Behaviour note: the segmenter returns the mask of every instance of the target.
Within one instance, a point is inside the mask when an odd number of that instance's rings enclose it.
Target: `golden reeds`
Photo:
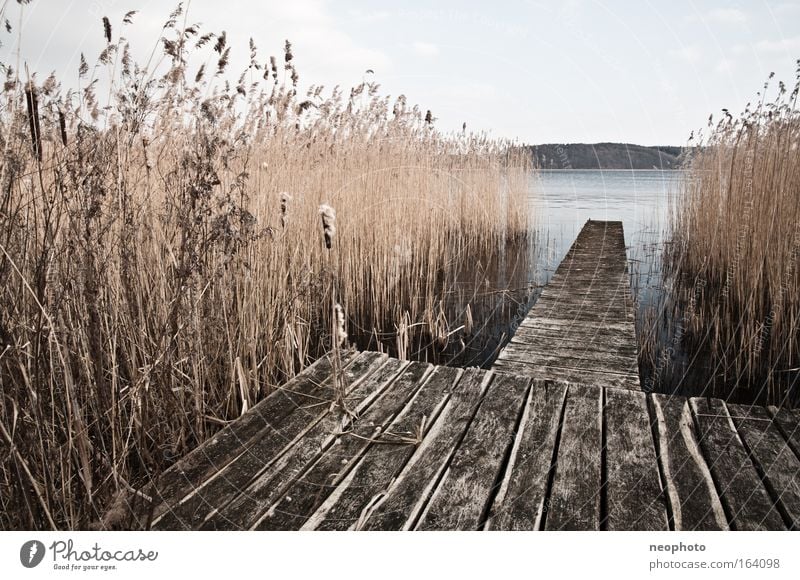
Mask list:
[[[725,110],[723,119],[710,127],[710,135],[695,148],[689,166],[689,174],[673,215],[673,239],[666,256],[667,271],[674,280],[674,298],[678,301],[685,328],[679,328],[687,350],[707,367],[700,372],[714,394],[776,404],[797,403],[797,385],[800,379],[800,230],[800,115],[797,106],[798,86],[789,94],[781,82],[774,101],[766,101],[764,96],[737,119]]]

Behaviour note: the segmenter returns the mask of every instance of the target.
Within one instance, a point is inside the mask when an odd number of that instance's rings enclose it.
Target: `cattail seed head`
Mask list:
[[[340,304],[336,303],[334,307],[335,323],[334,339],[337,345],[340,346],[344,345],[347,339],[347,333],[345,327],[345,321],[344,310]]]
[[[281,224],[285,230],[287,220],[288,203],[292,200],[292,196],[286,192],[282,192],[280,195]]]
[[[322,221],[323,231],[326,248],[329,249],[332,247],[332,242],[336,232],[335,220],[336,220],[335,210],[330,206],[326,204],[321,204],[319,210]]]
[[[112,39],[111,25],[107,16],[103,16],[102,20],[104,29],[104,36],[107,42],[110,43]]]

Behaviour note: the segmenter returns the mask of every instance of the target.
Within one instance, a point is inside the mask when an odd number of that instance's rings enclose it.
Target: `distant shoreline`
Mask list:
[[[577,143],[568,144],[547,144],[526,146],[535,165],[541,169],[554,170],[666,170],[677,169],[683,164],[685,148],[675,146],[646,146],[622,143],[597,143],[593,144]]]

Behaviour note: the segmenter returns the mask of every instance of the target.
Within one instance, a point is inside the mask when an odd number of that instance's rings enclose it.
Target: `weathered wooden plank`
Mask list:
[[[559,304],[549,308],[544,305],[535,306],[537,317],[543,320],[554,319],[564,322],[584,322],[597,324],[604,323],[626,323],[630,325],[634,321],[632,309],[606,309],[604,304],[591,303],[578,305]]]
[[[570,252],[562,262],[564,268],[558,268],[555,272],[566,272],[596,269],[602,269],[611,270],[619,272],[623,272],[625,264],[620,261],[621,254],[625,251],[623,247],[609,248],[598,245],[593,247],[581,248],[572,248]]]
[[[624,310],[631,305],[629,297],[629,285],[626,281],[624,285],[618,282],[611,284],[596,280],[580,283],[573,278],[565,278],[563,284],[547,285],[536,303],[552,308],[564,305],[574,307],[579,307],[585,305],[600,305],[606,309]]]
[[[559,447],[545,522],[545,530],[600,530],[601,464],[602,439],[601,432],[602,411],[601,406],[602,390],[573,385],[569,385]]]
[[[327,454],[338,455],[339,447],[343,433],[353,433],[352,416],[348,416],[343,424],[337,424],[337,417],[323,419],[312,428],[286,453],[255,478],[227,505],[209,514],[200,529],[213,530],[250,529],[266,516],[270,508],[275,502],[284,497],[290,502],[301,495],[286,490],[305,478],[309,469],[318,464],[319,460]],[[389,379],[378,400],[370,404],[363,416],[359,416],[355,423],[362,422],[361,430],[372,422],[377,412],[386,407],[388,401],[404,391],[410,384],[422,379],[431,367],[421,362],[404,366],[399,373]]]
[[[720,491],[720,495],[733,529],[740,530],[776,530],[785,529],[782,518],[775,508],[741,441],[723,402],[717,399],[693,398],[690,403],[694,412],[698,428],[698,438],[708,465]]]
[[[169,510],[153,522],[153,529],[193,529],[201,524],[210,513],[223,507],[265,469],[301,439],[322,419],[323,425],[317,428],[328,434],[332,433],[342,421],[341,412],[331,413],[331,404],[334,400],[332,391],[325,400],[316,399],[311,407],[299,408],[279,421],[272,421],[267,430],[241,448],[241,454],[219,471],[204,481],[195,483],[195,489],[179,502],[170,506]],[[356,411],[368,404],[391,380],[400,370],[402,362],[379,355],[364,357],[372,363],[357,369],[358,373],[344,371],[349,396],[356,399],[350,403]]]
[[[566,298],[562,299],[553,297],[552,299],[539,300],[535,305],[537,317],[573,320],[585,320],[591,322],[601,321],[620,322],[626,322],[630,323],[633,319],[633,312],[631,306],[619,304],[611,304],[598,300],[572,302]],[[602,289],[597,292],[607,292]]]
[[[668,516],[659,474],[649,415],[647,410],[645,394],[640,392],[616,390],[605,390],[606,401],[604,409],[606,441],[606,465],[607,529],[612,530],[668,530]]]
[[[380,436],[379,442],[371,445],[362,458],[313,515],[307,520],[301,529],[345,530],[355,525],[366,508],[388,488],[413,454],[418,444],[425,436],[452,395],[461,388],[474,388],[473,384],[459,381],[464,371],[448,367],[435,367],[433,373],[410,402]]]
[[[594,341],[583,338],[576,340],[573,336],[564,335],[557,337],[528,336],[523,334],[512,337],[511,342],[517,344],[531,352],[548,353],[556,351],[564,351],[570,358],[584,358],[596,355],[603,356],[610,355],[615,356],[627,363],[631,360],[635,360],[638,354],[635,343],[629,339],[625,341],[610,339],[606,341]]]
[[[553,319],[543,319],[527,318],[514,334],[529,338],[558,338],[578,340],[587,340],[609,342],[620,341],[626,344],[635,345],[635,337],[629,333],[635,326],[629,323],[622,323],[614,322],[603,324],[586,322],[580,325],[570,324],[569,321],[558,320],[553,323]]]
[[[545,380],[558,380],[577,383],[590,384],[611,388],[616,388],[640,390],[639,375],[607,372],[594,372],[585,368],[572,368],[534,365],[527,363],[498,358],[493,365],[493,370],[500,372],[516,374],[522,376],[533,376]]]
[[[532,330],[528,328],[519,328],[511,342],[532,344],[535,348],[539,345],[560,345],[578,349],[583,348],[589,351],[608,351],[635,357],[637,353],[637,344],[632,336],[617,333],[605,334],[589,328],[583,329],[574,326],[571,330],[561,331],[554,331]]]
[[[622,263],[622,253],[616,251],[613,256],[609,255],[601,258],[601,262],[589,260],[570,261],[570,255],[566,256],[554,273],[551,279],[566,282],[571,276],[584,283],[589,284],[595,282],[610,286],[614,284],[618,285],[628,280],[626,269],[626,264]]]
[[[595,271],[604,271],[607,273],[616,273],[623,274],[627,265],[623,260],[624,249],[618,248],[610,252],[605,252],[599,245],[584,251],[583,255],[569,254],[556,271],[555,275],[578,274],[584,273],[589,274]],[[590,255],[594,252],[595,256]]]
[[[779,428],[788,442],[790,446],[798,457],[800,457],[800,414],[796,411],[791,411],[785,408],[777,408],[773,406],[769,408],[769,410],[774,419],[775,423]]]
[[[595,300],[572,303],[568,301],[555,298],[551,300],[539,300],[534,306],[537,310],[537,316],[544,318],[549,318],[573,320],[585,320],[591,322],[597,321],[626,322],[630,323],[633,319],[632,309],[626,305],[615,305]]]
[[[588,268],[559,271],[551,278],[542,294],[543,297],[549,297],[555,294],[565,294],[568,289],[570,294],[576,294],[600,302],[624,300],[630,287],[630,280],[626,271],[620,271],[597,268]]]
[[[566,349],[558,349],[554,347],[548,352],[541,349],[532,348],[520,343],[516,348],[503,353],[503,360],[516,361],[528,364],[533,360],[537,365],[561,368],[571,368],[592,370],[596,372],[606,372],[622,374],[637,375],[639,371],[637,358],[633,357],[626,357],[611,353],[603,353],[597,352],[589,354],[575,353]]]
[[[403,408],[424,383],[424,379],[431,369],[429,365],[414,363],[399,376],[386,391],[351,427],[335,440],[313,466],[296,478],[265,513],[260,508],[253,511],[264,515],[257,520],[254,530],[291,530],[301,528],[310,516],[324,501],[346,476],[356,461],[369,446],[373,439],[378,440],[382,431]],[[249,498],[253,496],[246,491],[245,495]]]
[[[527,319],[523,324],[527,325],[532,330],[557,331],[564,331],[576,326],[572,319],[552,318],[541,316],[534,314]],[[586,329],[596,331],[627,333],[634,328],[631,323],[618,321],[612,322],[599,320],[597,321],[582,321],[580,325],[581,329]]]
[[[516,417],[520,415],[530,384],[530,379],[497,375],[490,386],[474,418],[420,519],[416,529],[427,530],[476,530],[483,527],[493,494],[499,482],[500,470],[515,438]]]
[[[551,279],[539,297],[544,304],[565,301],[570,304],[576,304],[592,302],[612,306],[620,306],[633,304],[630,297],[630,282],[626,273],[621,276],[613,273],[598,271],[587,275],[575,273],[558,274]]]
[[[164,472],[146,492],[155,502],[149,507],[150,517],[158,517],[214,473],[219,471],[242,452],[241,445],[255,438],[272,424],[281,421],[299,407],[326,396],[330,388],[331,359],[326,355],[252,408],[240,418],[223,429],[209,440],[188,454],[168,470]],[[346,372],[358,375],[370,366],[376,357],[375,353],[345,353],[341,362]]]
[[[582,305],[595,304],[611,309],[625,309],[631,305],[629,294],[629,282],[626,277],[625,282],[619,281],[609,282],[600,278],[588,278],[584,280],[577,279],[573,276],[565,276],[560,283],[558,277],[555,281],[551,280],[545,288],[537,301],[541,305],[552,307],[563,305],[578,307]]]
[[[660,461],[666,482],[667,493],[675,530],[724,530],[729,528],[727,520],[710,472],[698,443],[688,402],[685,398],[654,394],[650,396],[657,420],[658,445]]]
[[[554,462],[554,453],[567,391],[565,383],[552,383],[548,381],[535,380],[526,402],[526,406],[505,474],[496,498],[488,528],[500,530],[539,530],[545,513],[548,478]]]
[[[389,530],[410,529],[415,523],[459,442],[468,427],[492,377],[491,373],[469,369],[461,380],[459,389],[451,398],[422,442],[401,473],[378,502],[364,514],[364,518],[356,524],[356,529],[377,530]]]
[[[787,526],[793,529],[800,529],[800,461],[788,444],[765,408],[740,405],[728,405],[729,411],[738,432],[762,476],[765,486],[770,493]]]
[[[514,349],[504,354],[504,358],[512,360],[521,360],[525,361],[535,359],[538,364],[571,367],[578,363],[578,366],[583,366],[586,361],[592,362],[599,368],[607,368],[612,371],[627,373],[638,374],[638,365],[636,355],[623,354],[610,350],[586,350],[579,347],[571,348],[562,344],[552,343],[549,348],[522,343],[518,343]]]

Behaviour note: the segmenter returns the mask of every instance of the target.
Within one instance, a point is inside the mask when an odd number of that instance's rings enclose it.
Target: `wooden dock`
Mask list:
[[[398,360],[375,352],[347,353],[337,366],[325,356],[169,469],[145,492],[149,501],[134,510],[137,527],[155,529],[398,530],[780,530],[800,528],[800,411],[732,405],[717,399],[672,397],[641,392],[636,371],[636,350],[621,223],[589,221],[494,370],[460,369]],[[333,368],[342,369],[334,381]]]
[[[349,412],[330,404],[334,397],[329,359],[320,360],[161,476],[141,525],[155,529],[391,530],[412,529],[467,530],[780,530],[800,528],[800,415],[795,411],[729,405],[717,399],[668,397],[620,388],[590,386],[507,375],[479,369],[458,369],[398,360],[376,353],[349,354],[345,371]]]
[[[588,220],[543,292],[508,344],[501,352],[493,367],[496,371],[544,379],[563,380],[640,390],[633,306],[631,295],[622,222]]]

